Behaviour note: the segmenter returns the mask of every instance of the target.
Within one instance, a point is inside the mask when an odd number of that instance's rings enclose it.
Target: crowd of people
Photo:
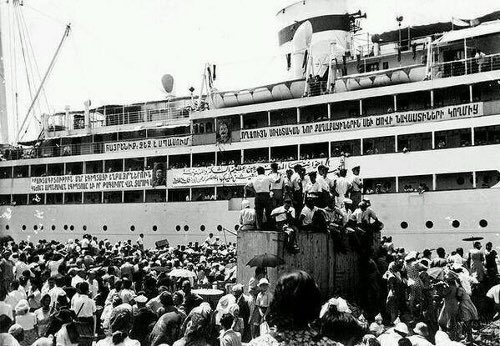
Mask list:
[[[375,261],[366,270],[363,280],[371,293],[353,304],[338,296],[328,299],[322,295],[313,278],[304,271],[293,271],[270,283],[265,268],[257,267],[249,283],[237,283],[235,274],[236,244],[226,244],[210,235],[203,244],[189,244],[185,246],[145,249],[143,235],[134,244],[131,240],[114,244],[88,235],[80,240],[69,240],[64,243],[42,240],[35,244],[25,241],[17,243],[10,239],[3,239],[0,248],[2,256],[0,264],[0,345],[32,345],[125,345],[219,345],[223,346],[254,345],[434,345],[456,345],[473,342],[480,324],[500,318],[500,286],[498,278],[497,253],[489,242],[484,251],[478,241],[466,255],[461,248],[448,255],[440,248],[419,253],[395,247],[390,236],[383,239]],[[209,290],[222,289],[216,299],[198,294],[200,288]]]

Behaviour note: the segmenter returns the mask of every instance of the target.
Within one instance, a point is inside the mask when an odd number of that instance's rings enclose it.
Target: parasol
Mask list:
[[[443,267],[434,267],[427,270],[428,275],[434,279],[439,280],[443,280],[445,275],[445,271]]]
[[[472,236],[467,238],[461,239],[464,241],[477,241],[485,239],[483,237],[475,236],[476,237]]]
[[[189,278],[193,277],[192,278],[196,277],[196,274],[193,272],[189,270],[185,269],[173,269],[168,275],[172,277]]]
[[[247,266],[254,267],[275,267],[279,265],[285,264],[285,261],[275,255],[264,253],[266,254],[257,255],[250,260],[247,264]]]

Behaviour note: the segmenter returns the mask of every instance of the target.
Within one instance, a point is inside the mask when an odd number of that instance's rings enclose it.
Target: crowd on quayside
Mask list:
[[[328,169],[325,165],[308,173],[299,165],[282,177],[274,163],[268,175],[260,166],[257,175],[245,188],[255,194],[255,209],[244,199],[240,216],[240,232],[254,230],[283,232],[287,236],[286,249],[292,254],[299,252],[295,235],[310,232],[328,233],[338,252],[356,251],[360,259],[361,279],[355,296],[360,297],[349,301],[338,295],[323,297],[313,276],[301,270],[286,273],[275,282],[269,282],[267,265],[256,265],[253,277],[247,282],[237,282],[236,244],[223,242],[211,234],[202,244],[192,243],[174,248],[159,242],[155,248],[146,248],[144,236],[115,243],[86,234],[82,239],[71,239],[64,242],[41,240],[37,243],[24,240],[17,242],[8,237],[0,240],[0,345],[93,345],[102,346],[219,345],[223,346],[252,345],[455,345],[466,344],[495,345],[500,337],[500,282],[498,274],[497,255],[492,243],[487,243],[485,251],[477,240],[467,252],[460,248],[448,255],[443,248],[406,250],[397,248],[390,237],[379,237],[383,225],[361,191],[360,167],[353,167],[353,178],[347,178],[345,169],[341,166],[332,180],[327,177]]]

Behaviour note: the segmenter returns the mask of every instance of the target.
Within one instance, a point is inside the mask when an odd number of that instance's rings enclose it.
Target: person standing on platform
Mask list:
[[[484,254],[480,247],[482,247],[480,242],[474,242],[473,247],[469,252],[468,260],[471,276],[475,277],[479,282],[482,282],[485,276],[484,258]]]
[[[362,194],[363,182],[361,177],[359,176],[360,172],[360,166],[355,166],[357,167],[352,168],[353,176],[351,179],[351,186],[350,199],[351,199],[353,203],[352,205],[356,206],[360,203],[362,198]]]
[[[292,189],[293,198],[292,196],[293,204],[293,206],[296,211],[302,210],[303,203],[302,184],[302,179],[301,175],[302,167],[299,163],[294,166],[294,172],[291,177]]]
[[[271,172],[269,176],[271,180],[271,195],[272,207],[275,208],[282,205],[283,201],[284,181],[282,175],[278,171],[278,164],[274,161],[271,165]]]
[[[327,176],[328,172],[328,167],[323,165],[318,166],[318,174],[317,181],[319,188],[319,195],[317,207],[321,208],[325,208],[327,205],[330,198],[330,194],[331,184],[333,184]]]
[[[335,181],[334,187],[334,191],[336,196],[336,206],[340,208],[342,207],[343,201],[347,196],[346,196],[350,188],[351,184],[346,176],[347,174],[347,170],[343,168],[339,170],[339,176]],[[358,205],[354,205],[355,208]]]
[[[494,285],[498,282],[498,268],[496,260],[497,260],[498,255],[496,251],[497,250],[492,249],[492,244],[493,243],[490,242],[486,243],[485,258],[485,266],[488,279],[489,283],[489,287],[490,287]]]
[[[240,230],[244,231],[249,230],[255,230],[256,224],[256,213],[254,209],[250,208],[250,204],[248,200],[243,200],[242,203],[242,209],[240,212],[240,221],[239,219],[240,226]]]
[[[262,230],[264,222],[264,213],[265,211],[266,221],[269,221],[270,217],[271,209],[272,209],[270,195],[271,184],[271,180],[269,176],[265,175],[265,171],[264,167],[260,166],[257,169],[257,176],[245,186],[245,199],[246,197],[246,191],[251,190],[255,192],[255,200],[256,222],[257,228]]]

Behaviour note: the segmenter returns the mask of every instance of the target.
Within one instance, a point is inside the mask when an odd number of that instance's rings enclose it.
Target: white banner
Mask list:
[[[127,141],[112,143],[106,143],[104,146],[104,151],[107,152],[138,151],[145,150],[158,149],[192,145],[192,138],[189,134],[189,136],[179,137],[173,137],[158,139],[148,139],[132,141]]]
[[[167,188],[178,187],[219,185],[226,185],[230,186],[239,185],[243,185],[257,175],[256,169],[260,166],[264,167],[268,173],[270,170],[270,163],[239,165],[203,167],[179,169],[172,169],[167,172]],[[328,166],[331,168],[337,168],[339,163],[340,158],[336,158],[331,160],[323,159],[315,159],[309,160],[293,161],[278,163],[279,167],[279,172],[285,175],[286,169],[292,169],[296,164],[300,164],[309,172],[315,170],[321,164]]]
[[[274,138],[317,134],[322,133],[331,133],[335,132],[384,127],[399,126],[463,118],[477,117],[483,115],[483,102],[462,105],[450,106],[429,110],[402,112],[398,112],[384,115],[317,122],[312,124],[287,125],[256,129],[248,130],[241,130],[240,137],[240,141],[250,141],[268,138]]]
[[[31,177],[30,188],[30,193],[50,193],[73,192],[96,192],[112,190],[128,190],[148,188],[152,187],[152,170],[144,171],[133,171],[125,172],[103,173],[58,176],[36,177]]]

